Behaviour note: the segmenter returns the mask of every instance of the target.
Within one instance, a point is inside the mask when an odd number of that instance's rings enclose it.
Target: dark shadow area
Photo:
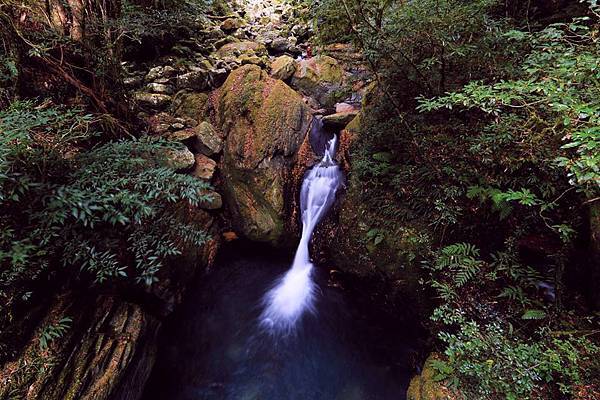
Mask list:
[[[260,399],[265,400],[327,400],[344,399],[369,400],[404,399],[411,372],[409,357],[411,340],[404,337],[403,332],[408,331],[402,321],[377,321],[368,318],[361,309],[359,316],[355,300],[345,292],[327,286],[326,271],[317,271],[316,280],[320,289],[316,305],[317,315],[305,315],[294,335],[276,338],[260,329],[257,319],[260,313],[262,296],[279,276],[288,270],[293,254],[276,252],[270,248],[240,241],[224,248],[215,267],[197,282],[180,308],[167,320],[161,333],[158,359],[145,391],[144,400]],[[390,343],[389,337],[396,337],[396,346],[385,359],[374,353],[378,342]],[[387,338],[369,336],[374,332],[379,332]]]

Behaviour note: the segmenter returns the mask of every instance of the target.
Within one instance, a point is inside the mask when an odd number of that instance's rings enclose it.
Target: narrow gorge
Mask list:
[[[598,75],[600,8],[595,1],[416,0],[412,1],[308,0],[8,0],[0,3],[0,265],[0,400],[591,400],[600,398],[600,299],[599,140],[600,112]]]

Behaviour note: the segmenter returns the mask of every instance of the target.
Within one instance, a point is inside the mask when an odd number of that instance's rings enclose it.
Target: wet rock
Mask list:
[[[296,68],[296,62],[291,56],[283,55],[274,60],[271,66],[271,76],[276,79],[279,79],[285,81],[292,77],[295,72]]]
[[[293,87],[298,89],[305,95],[313,97],[325,107],[332,107],[342,96],[342,90],[344,83],[344,71],[335,59],[328,56],[317,56],[309,59],[301,60],[298,64],[294,75],[291,82]]]
[[[177,170],[186,170],[194,166],[195,162],[195,158],[192,152],[186,148],[179,149],[169,149],[165,151],[166,162],[168,167]]]
[[[212,179],[216,170],[217,164],[214,160],[202,154],[198,154],[194,156],[196,162],[193,170],[191,173],[191,175],[197,178],[209,181]]]
[[[287,179],[297,152],[307,132],[312,117],[308,108],[302,101],[302,97],[283,82],[271,78],[257,66],[250,65],[234,70],[217,94],[215,107],[217,125],[226,137],[222,172],[224,177],[225,197],[238,228],[244,235],[253,240],[279,245],[286,239],[285,223],[286,219],[285,198]]]
[[[198,152],[199,152],[207,156],[213,156],[219,154],[223,149],[223,140],[220,135],[210,123],[206,121],[204,121],[197,126],[194,130],[195,135],[197,138],[196,144]]]
[[[282,53],[286,51],[287,51],[290,46],[290,42],[286,39],[281,37],[277,37],[267,44],[267,48],[272,51],[276,53]]]
[[[143,92],[138,92],[134,94],[134,99],[143,106],[147,106],[153,108],[164,108],[170,104],[172,97],[168,95],[164,94]]]
[[[358,107],[355,106],[347,103],[339,103],[335,105],[336,114],[337,113],[351,112],[355,111],[357,112],[359,111]]]
[[[153,82],[146,85],[146,90],[147,90],[153,93],[165,94],[169,95],[173,94],[174,91],[172,86],[164,84],[158,83]]]
[[[353,111],[341,112],[325,116],[322,120],[325,125],[337,128],[343,128],[347,125],[358,115],[358,111],[354,110]]]
[[[241,20],[240,20],[236,18],[229,18],[222,22],[220,27],[221,29],[222,30],[226,32],[230,32],[238,29],[243,25]]]
[[[223,201],[221,195],[215,191],[205,190],[200,193],[203,195],[205,195],[209,198],[200,202],[198,206],[199,208],[207,210],[214,210],[221,209],[223,205]]]
[[[161,78],[168,78],[174,76],[176,73],[176,69],[170,66],[158,66],[150,69],[144,80],[147,82],[151,82]]]
[[[188,89],[196,91],[201,91],[207,89],[208,85],[208,75],[207,71],[201,70],[197,70],[178,76],[177,79],[177,87],[179,90],[184,89]]]

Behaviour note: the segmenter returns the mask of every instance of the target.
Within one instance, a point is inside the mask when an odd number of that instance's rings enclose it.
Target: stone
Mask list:
[[[314,97],[318,101],[325,107],[331,107],[340,100],[341,94],[345,79],[344,72],[342,68],[336,60],[328,56],[317,56],[312,58],[301,60],[298,64],[291,82],[292,86],[308,96]]]
[[[259,43],[251,41],[241,41],[239,42],[226,44],[216,51],[216,56],[219,58],[236,58],[243,54],[252,56],[254,55],[259,56],[267,56],[267,51],[265,46]]]
[[[325,116],[322,120],[323,120],[324,125],[339,128],[343,128],[347,125],[358,115],[358,111],[354,110],[353,111],[341,112]]]
[[[172,86],[153,82],[146,85],[146,90],[147,90],[153,93],[166,94],[168,95],[173,94],[174,91]]]
[[[164,137],[169,140],[174,141],[178,141],[182,142],[196,137],[196,132],[192,129],[183,129],[173,132],[168,132]]]
[[[223,201],[221,195],[215,191],[209,190],[204,190],[199,194],[203,195],[207,195],[208,199],[200,201],[198,205],[199,208],[207,210],[214,210],[221,209],[223,205]]]
[[[164,94],[153,93],[143,92],[136,92],[134,95],[134,99],[143,106],[148,106],[154,108],[163,108],[169,105],[172,99],[172,97],[168,95]]]
[[[212,179],[216,170],[217,164],[214,160],[202,154],[195,154],[195,165],[191,175],[197,178],[209,181]]]
[[[150,69],[148,73],[145,78],[145,82],[151,82],[161,78],[166,78],[174,76],[176,73],[176,69],[170,66],[158,66]]]
[[[261,58],[255,55],[248,55],[244,54],[237,58],[237,62],[241,65],[254,64],[252,65],[264,66],[265,64],[264,60]]]
[[[195,144],[197,151],[207,156],[213,156],[219,154],[223,149],[223,140],[221,136],[209,122],[203,121],[195,128],[193,130],[197,139]]]
[[[285,204],[287,182],[297,152],[307,133],[312,117],[309,109],[304,103],[301,96],[281,81],[271,78],[256,65],[245,65],[232,72],[223,86],[218,91],[214,101],[216,125],[226,138],[221,172],[223,176],[224,196],[236,225],[236,230],[252,240],[269,243],[273,245],[282,245],[289,236],[285,227],[287,219]]]
[[[208,95],[204,93],[189,93],[186,91],[179,91],[174,97],[172,107],[175,116],[185,118],[190,118],[198,121],[205,119],[205,115],[207,110]]]
[[[286,52],[290,45],[290,43],[286,38],[278,37],[277,37],[274,39],[267,45],[268,49],[273,51],[277,53],[281,53]]]
[[[285,81],[292,77],[296,70],[296,62],[291,56],[283,55],[274,60],[271,66],[271,76],[276,79],[279,79]]]
[[[181,75],[177,76],[176,82],[178,90],[184,89],[188,89],[196,91],[200,91],[205,90],[208,86],[208,75],[206,71],[202,70],[197,70]]]
[[[239,29],[242,25],[242,21],[236,18],[229,18],[224,21],[221,24],[220,28],[225,32],[230,32]]]
[[[215,40],[214,46],[217,50],[224,46],[231,43],[239,43],[240,41],[239,39],[233,36],[229,35],[225,37],[216,41]]]
[[[193,153],[189,149],[185,148],[179,149],[167,149],[164,154],[166,158],[166,162],[168,167],[175,170],[185,170],[190,168],[194,166],[195,162],[195,158]]]
[[[222,234],[223,238],[226,242],[231,242],[236,240],[240,238],[238,236],[235,232],[231,231],[227,231],[229,232],[225,232]]]
[[[347,112],[358,111],[358,109],[356,106],[346,103],[337,103],[335,106],[336,113],[342,113]]]
[[[139,76],[135,75],[137,76],[131,76],[124,78],[123,82],[125,86],[129,88],[133,88],[141,86],[144,80],[143,76]]]
[[[228,71],[224,68],[218,68],[216,69],[211,69],[209,72],[209,83],[212,88],[216,88],[221,86],[225,81],[228,75]]]

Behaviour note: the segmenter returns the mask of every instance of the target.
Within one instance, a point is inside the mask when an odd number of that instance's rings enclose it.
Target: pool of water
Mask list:
[[[397,333],[387,331],[386,335],[398,335],[397,347],[383,358],[376,350],[380,341],[387,341],[372,334],[385,331],[356,310],[345,292],[328,286],[322,269],[317,268],[316,280],[318,285],[315,314],[304,315],[294,333],[286,336],[273,336],[272,331],[264,331],[259,324],[262,297],[276,279],[288,269],[292,258],[290,254],[274,254],[265,248],[233,246],[225,249],[216,266],[193,287],[183,305],[166,322],[161,334],[158,358],[144,395],[144,400],[337,400],[403,400],[411,372],[408,363],[410,347],[402,342],[401,326]]]

